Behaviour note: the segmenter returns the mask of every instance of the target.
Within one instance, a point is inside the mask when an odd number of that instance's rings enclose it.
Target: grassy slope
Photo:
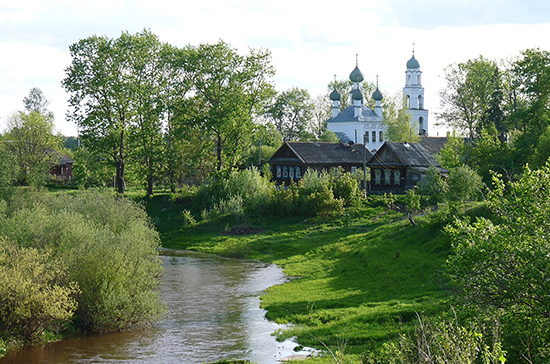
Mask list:
[[[319,346],[319,339],[335,348],[342,339],[348,340],[346,352],[359,354],[368,345],[375,344],[394,336],[421,311],[437,311],[446,298],[438,284],[441,267],[450,250],[450,243],[441,231],[441,226],[423,218],[417,218],[417,226],[413,226],[402,214],[386,210],[382,204],[373,204],[343,218],[329,221],[314,220],[302,221],[255,221],[253,226],[265,228],[265,233],[239,237],[228,237],[218,233],[231,225],[229,221],[200,224],[194,227],[181,227],[181,205],[171,204],[165,197],[157,196],[147,202],[146,207],[162,234],[164,247],[195,250],[228,255],[242,255],[275,263],[284,268],[285,274],[296,278],[285,284],[270,288],[262,298],[262,306],[268,310],[267,317],[280,323],[291,322],[299,325],[279,335],[285,337],[297,335],[301,344]]]

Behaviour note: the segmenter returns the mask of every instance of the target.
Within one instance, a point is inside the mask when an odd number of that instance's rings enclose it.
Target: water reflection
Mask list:
[[[289,341],[278,343],[271,334],[281,327],[264,319],[265,311],[259,308],[259,295],[264,289],[286,281],[282,271],[274,265],[255,261],[234,260],[189,253],[183,253],[172,256],[162,256],[165,270],[160,290],[162,298],[167,302],[168,314],[163,321],[150,330],[135,330],[98,336],[71,338],[39,348],[29,348],[1,359],[0,363],[43,363],[54,364],[99,363],[201,363],[230,358],[246,359],[259,364],[275,363],[277,359],[293,354],[292,349],[297,345]]]

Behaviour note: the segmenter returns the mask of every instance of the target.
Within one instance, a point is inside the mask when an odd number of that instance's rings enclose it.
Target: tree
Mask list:
[[[63,86],[70,95],[69,103],[73,110],[68,119],[76,123],[83,143],[89,148],[92,154],[104,154],[109,156],[116,169],[115,179],[117,191],[123,194],[125,187],[125,170],[130,150],[130,136],[132,120],[135,116],[135,110],[132,106],[133,99],[132,88],[129,84],[131,63],[135,58],[127,44],[131,42],[132,36],[125,32],[117,39],[112,39],[105,37],[93,36],[83,39],[69,47],[72,59],[72,63],[66,70],[67,77],[62,81]]]
[[[282,134],[285,139],[295,140],[303,137],[311,123],[315,108],[308,91],[305,89],[294,87],[288,90],[280,92],[276,97],[273,103],[266,113],[268,117],[273,123],[278,131]]]
[[[389,97],[385,98],[383,111],[384,117],[384,123],[386,126],[385,139],[391,141],[398,142],[417,143],[419,139],[417,132],[418,128],[416,124],[411,122],[412,116],[405,108],[398,109],[401,100],[403,97],[402,93],[399,93],[393,97]]]
[[[462,63],[448,66],[445,70],[445,79],[448,86],[440,92],[442,112],[438,116],[443,119],[443,123],[451,127],[468,138],[468,148],[466,157],[468,161],[472,141],[479,136],[480,129],[485,121],[489,119],[490,112],[495,118],[497,112],[494,108],[496,107],[495,100],[498,96],[499,80],[495,78],[495,72],[498,72],[496,63],[481,56],[479,58]]]
[[[22,184],[41,185],[45,182],[48,173],[53,164],[57,162],[59,157],[56,151],[61,148],[61,138],[54,134],[54,126],[52,118],[46,117],[37,111],[24,112],[20,111],[10,116],[8,120],[7,130],[4,136],[8,150],[14,155],[19,166],[18,182]]]
[[[53,113],[48,108],[50,102],[46,98],[40,89],[41,88],[34,87],[30,91],[28,96],[23,99],[24,104],[26,112],[36,112],[41,114],[45,118],[53,120],[54,116]]]
[[[270,63],[270,53],[266,50],[261,50],[250,49],[249,54],[243,56],[223,41],[211,45],[205,44],[189,49],[189,70],[192,75],[195,94],[193,100],[199,113],[193,118],[188,120],[194,128],[198,128],[203,131],[203,137],[213,140],[217,171],[228,171],[235,166],[242,157],[244,151],[249,144],[253,125],[254,116],[262,113],[266,102],[271,96],[273,88],[269,78],[274,74],[274,70]]]
[[[447,233],[451,236],[453,244],[453,252],[446,263],[448,276],[459,299],[466,305],[473,305],[483,310],[504,310],[504,315],[509,318],[508,333],[508,339],[520,345],[529,343],[530,347],[524,346],[515,353],[514,357],[520,356],[532,360],[527,362],[545,362],[544,355],[550,341],[550,327],[548,323],[550,319],[550,281],[547,276],[550,271],[550,245],[548,237],[550,233],[550,200],[547,195],[550,190],[550,164],[538,170],[527,168],[523,176],[516,182],[505,183],[500,176],[495,177],[493,191],[489,193],[487,200],[488,206],[495,216],[493,221],[480,217],[473,222],[463,219],[446,228]],[[518,358],[512,358],[511,362],[519,362]]]

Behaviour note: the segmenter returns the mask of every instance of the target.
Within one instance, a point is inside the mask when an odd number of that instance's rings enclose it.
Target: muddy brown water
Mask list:
[[[228,259],[186,252],[180,252],[174,255],[161,256],[164,266],[164,271],[160,293],[168,308],[167,316],[152,328],[147,330],[130,330],[125,332],[102,335],[70,338],[40,347],[29,347],[0,359],[0,364],[9,363],[79,364],[100,363],[126,364],[175,363],[203,363],[226,359],[246,359],[259,364],[275,363],[279,359],[295,354],[293,350],[296,345],[293,341],[277,342],[272,333],[283,327],[265,319],[265,310],[260,309],[259,295],[269,287],[287,281],[281,269],[274,265],[256,261]],[[309,354],[307,350],[298,354]]]

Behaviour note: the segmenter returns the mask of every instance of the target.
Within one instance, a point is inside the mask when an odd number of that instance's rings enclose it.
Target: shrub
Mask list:
[[[462,202],[479,197],[483,187],[484,186],[481,178],[474,170],[466,165],[462,165],[450,171],[447,181],[448,188],[447,197],[450,201]]]
[[[61,262],[46,250],[40,252],[36,249],[20,247],[4,239],[0,239],[0,299],[0,332],[9,337],[21,338],[27,341],[37,341],[44,330],[59,331],[72,316],[77,306],[73,295],[78,292],[75,284],[66,282],[67,271]]]
[[[333,188],[334,197],[338,199],[342,199],[345,206],[350,206],[354,205],[360,195],[360,191],[358,181],[349,173],[345,172],[338,168],[335,172],[335,177],[332,184]]]
[[[141,207],[125,198],[109,193],[79,191],[74,194],[65,193],[60,195],[32,192],[14,199],[9,215],[0,220],[0,233],[19,245],[36,249],[40,254],[50,251],[66,265],[68,282],[75,282],[81,291],[75,296],[78,303],[77,313],[77,324],[83,331],[98,332],[123,329],[135,325],[145,325],[157,319],[163,311],[156,289],[160,282],[161,262],[157,258],[160,241],[145,212]]]

